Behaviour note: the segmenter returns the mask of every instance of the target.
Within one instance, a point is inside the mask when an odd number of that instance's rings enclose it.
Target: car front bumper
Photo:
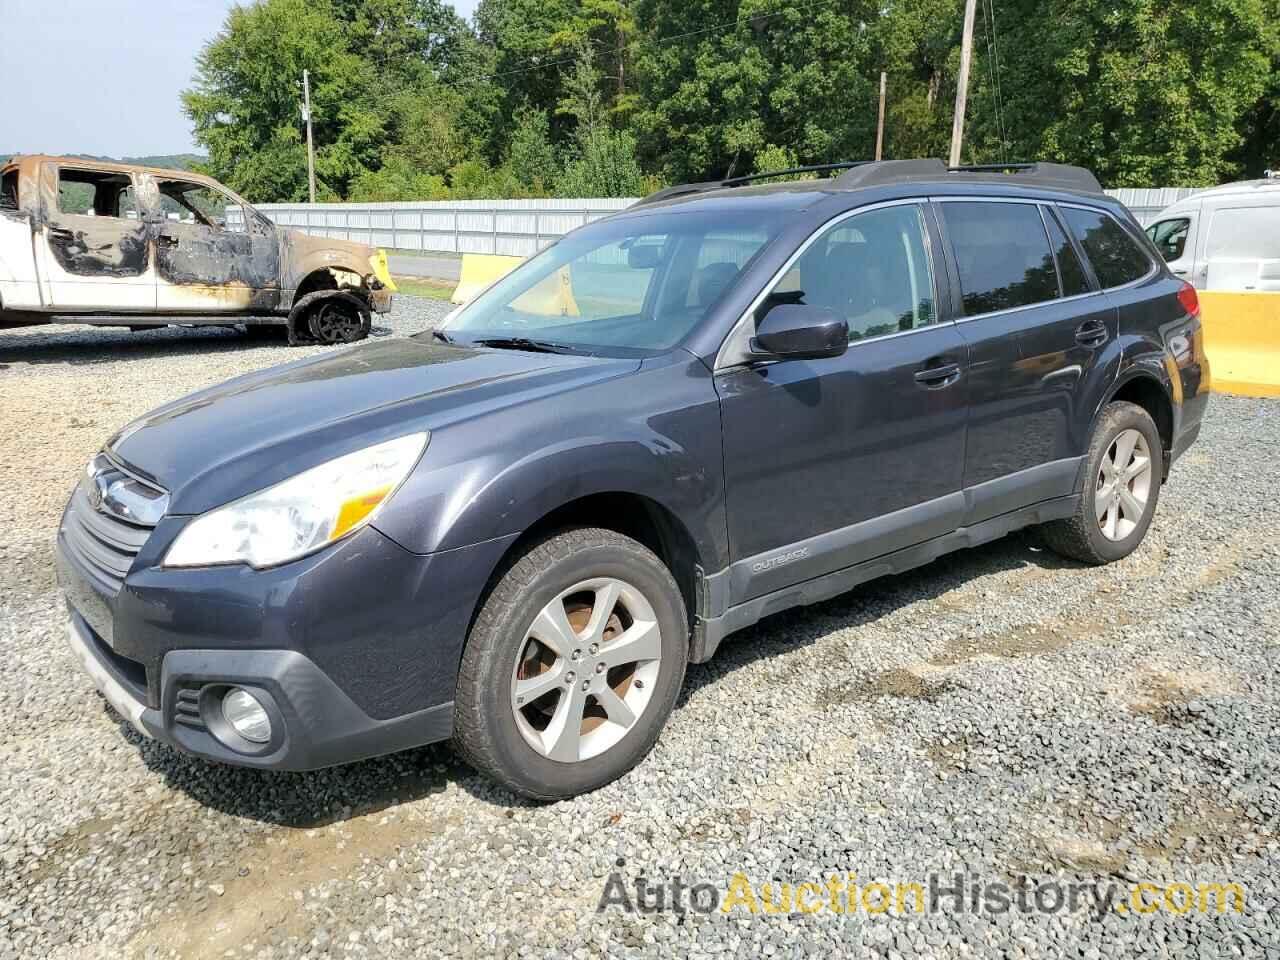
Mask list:
[[[166,570],[158,561],[186,520],[178,517],[158,525],[121,584],[105,584],[68,544],[65,529],[57,541],[58,578],[68,604],[68,637],[73,654],[114,709],[139,732],[197,756],[238,765],[289,770],[313,769],[372,757],[444,739],[451,735],[454,689],[465,636],[482,587],[508,544],[505,539],[430,555],[413,555],[370,526],[325,550],[277,568],[258,571],[241,566]],[[230,735],[221,714],[221,697],[234,686],[248,690],[268,709],[274,731],[270,742],[259,747]]]

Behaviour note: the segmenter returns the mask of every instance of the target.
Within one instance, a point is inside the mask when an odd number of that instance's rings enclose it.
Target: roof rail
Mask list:
[[[675,197],[740,186],[769,178],[806,173],[845,171],[831,181],[831,187],[842,190],[917,181],[942,182],[959,180],[966,182],[995,182],[1060,189],[1099,194],[1103,192],[1098,180],[1090,171],[1082,167],[1046,162],[1023,162],[958,166],[947,166],[939,158],[926,159],[846,162],[799,167],[720,180],[678,185],[660,190],[642,199],[637,205],[650,204]]]
[[[674,197],[720,189],[744,186],[756,181],[791,175],[847,170],[869,164],[874,161],[849,161],[833,163],[803,166],[718,180],[677,185],[660,190],[642,199],[637,205],[653,203]]]
[[[1097,193],[1103,192],[1100,184],[1091,172],[1082,167],[1046,162],[1025,162],[960,166],[948,166],[938,159],[884,161],[842,174],[835,183],[842,189],[924,180],[943,181],[958,179],[977,182],[1002,182]]]

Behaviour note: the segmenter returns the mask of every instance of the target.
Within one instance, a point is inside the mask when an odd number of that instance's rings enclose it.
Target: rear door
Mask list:
[[[941,198],[936,204],[947,237],[954,282],[958,285],[962,316],[956,327],[970,348],[970,408],[964,466],[967,524],[974,524],[1034,503],[1072,494],[1093,403],[1113,374],[1100,359],[1106,346],[1117,338],[1117,311],[1085,271],[1079,250],[1050,210],[1032,198]]]
[[[41,189],[44,223],[36,240],[41,276],[48,302],[58,309],[115,312],[153,312],[156,301],[155,278],[151,265],[148,229],[136,205],[137,185],[132,173],[48,163],[41,172]]]
[[[279,251],[274,227],[228,193],[207,184],[176,178],[155,178],[158,207],[155,226],[158,285],[157,305],[161,311],[204,313],[244,313],[269,312],[279,304]]]

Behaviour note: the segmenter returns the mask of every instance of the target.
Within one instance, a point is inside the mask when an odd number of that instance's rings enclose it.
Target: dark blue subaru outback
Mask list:
[[[352,761],[451,737],[474,766],[531,798],[563,798],[613,781],[646,755],[672,710],[688,663],[706,661],[726,636],[768,615],[1035,524],[1053,549],[1089,564],[1122,559],[1143,540],[1171,465],[1198,435],[1209,379],[1194,289],[1172,276],[1131,216],[1083,169],[1045,164],[953,169],[931,160],[837,165],[826,179],[753,186],[746,179],[673,187],[565,237],[498,282],[431,334],[376,342],[242,377],[160,408],[119,432],[90,464],[63,517],[57,550],[73,649],[109,702],[140,731],[203,758],[264,768],[303,769]]]

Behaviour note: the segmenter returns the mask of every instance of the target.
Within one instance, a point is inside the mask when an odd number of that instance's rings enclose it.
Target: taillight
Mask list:
[[[1177,299],[1188,315],[1193,318],[1199,317],[1201,312],[1197,292],[1194,286],[1188,282],[1184,282],[1179,290],[1177,294]]]

